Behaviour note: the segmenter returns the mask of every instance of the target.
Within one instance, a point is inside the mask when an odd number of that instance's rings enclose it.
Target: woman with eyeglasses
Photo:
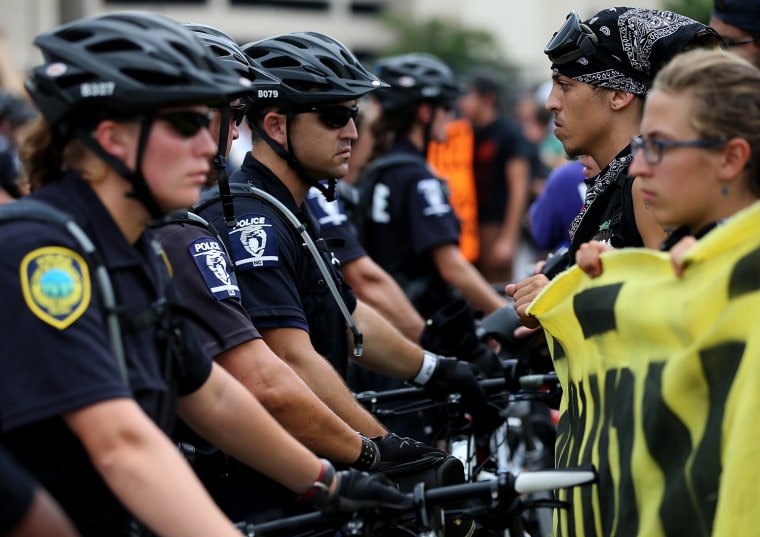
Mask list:
[[[577,266],[557,277],[527,311],[538,318],[552,343],[556,369],[566,392],[584,392],[582,407],[571,399],[562,406],[568,429],[557,460],[560,466],[595,464],[599,473],[599,483],[584,493],[561,496],[573,502],[573,513],[560,517],[560,535],[586,535],[614,525],[634,535],[752,535],[757,533],[757,505],[760,498],[756,419],[760,398],[756,385],[760,369],[760,292],[758,277],[760,262],[760,69],[725,50],[693,50],[677,56],[657,75],[644,107],[640,137],[633,139],[631,171],[640,178],[642,193],[656,222],[676,229],[663,248],[676,244],[669,253],[639,247],[600,253],[595,244],[580,249]]]
[[[31,197],[7,206],[0,228],[4,246],[0,279],[4,283],[1,316],[7,332],[0,354],[0,440],[19,462],[57,499],[83,536],[143,535],[145,525],[156,534],[182,536],[239,535],[239,531],[216,506],[168,437],[177,414],[202,436],[320,507],[338,508],[347,490],[362,504],[384,496],[397,504],[404,501],[395,488],[358,473],[336,473],[329,462],[319,459],[282,429],[243,386],[208,358],[194,339],[193,315],[184,308],[171,283],[171,268],[146,227],[151,220],[196,203],[216,148],[209,132],[210,107],[223,106],[251,90],[234,70],[224,66],[188,29],[160,15],[137,12],[115,13],[71,22],[36,38],[45,62],[33,70],[26,87],[42,115],[22,145],[23,161],[34,187]],[[50,214],[56,209],[64,224],[54,224]]]

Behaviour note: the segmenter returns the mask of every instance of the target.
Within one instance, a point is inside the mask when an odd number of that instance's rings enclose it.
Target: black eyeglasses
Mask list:
[[[598,37],[588,25],[582,23],[580,17],[574,9],[567,16],[565,22],[558,32],[555,33],[550,41],[543,50],[552,63],[560,65],[568,63],[581,57],[590,55],[596,50],[596,46],[598,42]]]
[[[306,108],[300,112],[309,112],[318,114],[318,119],[327,127],[333,129],[339,129],[344,127],[352,119],[356,121],[358,114],[358,106],[349,107],[338,105],[332,105],[330,106]]]
[[[727,47],[730,48],[756,42],[759,39],[754,36],[747,37],[734,39],[723,38]]]
[[[194,136],[202,129],[208,129],[211,118],[210,112],[200,112],[188,110],[183,110],[179,111],[175,111],[159,113],[155,114],[152,118],[166,121],[176,133],[183,137],[190,138]]]
[[[646,139],[638,135],[631,140],[631,153],[635,156],[638,151],[643,150],[644,160],[650,166],[658,164],[662,161],[664,149],[668,148],[687,147],[708,148],[721,146],[726,144],[726,140],[710,139],[700,139],[679,141],[661,140],[650,138]]]

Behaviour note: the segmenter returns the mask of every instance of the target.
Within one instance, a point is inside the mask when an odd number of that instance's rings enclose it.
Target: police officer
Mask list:
[[[45,63],[33,70],[26,87],[44,117],[33,126],[21,151],[34,191],[32,197],[6,206],[1,230],[4,250],[0,271],[4,297],[0,317],[9,334],[0,351],[0,417],[2,443],[61,504],[82,535],[126,535],[138,520],[160,535],[240,535],[236,527],[220,513],[167,436],[176,413],[211,441],[321,506],[341,507],[346,496],[375,505],[382,497],[395,506],[404,501],[395,488],[359,472],[337,473],[281,428],[246,389],[200,351],[187,320],[178,314],[179,298],[172,287],[160,247],[145,230],[148,221],[196,202],[215,148],[208,131],[210,105],[223,104],[250,90],[237,73],[223,66],[189,30],[160,15],[127,11],[78,20],[37,37]],[[66,226],[49,222],[51,214],[60,215]],[[31,214],[38,201],[43,216]]]
[[[357,300],[342,280],[325,247],[314,257],[302,245],[312,239],[316,250],[321,243],[318,225],[302,205],[308,189],[314,185],[331,199],[336,178],[346,175],[352,140],[356,139],[356,100],[384,84],[365,69],[343,45],[325,34],[307,32],[275,36],[242,46],[243,50],[269,73],[282,81],[277,90],[259,92],[246,113],[255,141],[240,170],[231,179],[233,190],[238,184],[244,195],[250,184],[270,196],[271,200],[251,195],[234,196],[236,225],[228,230],[224,220],[223,209],[216,193],[210,192],[196,209],[217,228],[229,245],[240,285],[243,305],[270,348],[293,367],[319,397],[340,415],[347,417],[344,382],[334,371],[345,375],[349,354],[360,364],[427,387],[439,394],[460,390],[473,404],[485,405],[484,395],[468,364],[429,353],[405,338],[372,308]]]
[[[429,54],[412,53],[380,59],[374,67],[379,77],[392,86],[372,94],[379,102],[382,111],[375,124],[374,137],[378,142],[374,156],[405,154],[418,156],[417,161],[384,169],[380,174],[371,192],[373,210],[367,226],[365,247],[372,258],[398,281],[420,313],[426,318],[461,296],[475,308],[487,314],[508,304],[462,254],[458,247],[460,228],[458,219],[448,202],[448,195],[441,182],[427,166],[425,158],[430,140],[445,141],[447,125],[452,118],[461,89],[450,68],[439,59]]]
[[[371,208],[361,236],[369,256],[398,282],[420,314],[427,319],[436,317],[439,311],[452,305],[470,307],[457,299],[461,297],[488,313],[507,305],[506,300],[499,295],[463,255],[458,244],[460,230],[459,221],[448,201],[448,193],[427,165],[426,157],[431,140],[445,141],[447,125],[453,117],[456,100],[462,91],[449,67],[433,55],[413,53],[381,59],[375,65],[376,74],[391,86],[371,94],[379,102],[380,114],[373,124],[374,151],[367,168],[358,181],[363,200],[359,203]],[[377,375],[353,368],[350,381],[355,390],[398,388],[399,382],[385,375]],[[370,172],[382,159],[402,156],[409,157],[391,166],[382,167],[370,177]],[[447,338],[465,339],[465,330],[453,329]],[[432,332],[427,329],[422,340],[427,343]],[[385,421],[395,429],[401,426],[398,422]],[[425,417],[421,426],[425,428],[431,418]]]
[[[164,248],[173,269],[173,280],[188,308],[200,315],[213,328],[213,332],[199,330],[201,344],[215,360],[242,382],[286,429],[314,452],[335,462],[368,470],[386,466],[400,458],[406,461],[419,458],[422,454],[433,455],[431,448],[402,441],[387,431],[340,383],[346,403],[342,410],[356,430],[317,397],[298,375],[267,346],[241,304],[240,291],[231,261],[215,230],[203,222],[189,218],[186,213],[160,221],[152,230]],[[232,520],[255,520],[294,513],[307,507],[295,503],[291,492],[206,445],[181,423],[172,435],[187,450],[193,450],[193,467],[216,502]],[[228,35],[215,28],[200,24],[186,24],[220,60],[251,81],[256,90],[278,90],[279,82],[257,67]],[[208,178],[208,186],[219,184],[220,191],[229,191],[225,162],[231,144],[238,136],[238,126],[246,107],[237,99],[215,109],[210,125],[211,134],[217,141],[217,150]]]

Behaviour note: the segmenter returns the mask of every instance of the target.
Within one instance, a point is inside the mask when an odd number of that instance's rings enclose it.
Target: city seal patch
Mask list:
[[[25,303],[33,314],[46,323],[60,330],[64,330],[79,318],[88,308],[91,298],[91,284],[88,266],[79,254],[67,248],[55,246],[49,246],[33,250],[23,258],[20,268],[20,280]]]

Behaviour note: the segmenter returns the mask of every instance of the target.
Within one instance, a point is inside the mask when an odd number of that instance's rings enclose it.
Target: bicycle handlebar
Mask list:
[[[368,390],[354,394],[355,398],[362,404],[374,404],[407,400],[418,399],[422,397],[428,398],[428,395],[424,388],[416,387],[410,387],[379,391]],[[503,378],[490,378],[477,381],[487,394],[491,394],[506,390],[506,380]]]
[[[415,506],[406,511],[388,510],[379,509],[372,513],[344,513],[325,515],[320,512],[309,513],[253,525],[242,523],[237,525],[248,537],[274,535],[293,530],[317,530],[340,527],[349,520],[358,516],[379,521],[413,517],[426,518],[430,509],[469,500],[474,501],[479,499],[485,504],[479,507],[503,509],[504,505],[523,494],[552,491],[558,489],[590,484],[596,481],[596,471],[591,465],[577,468],[516,473],[504,472],[489,480],[426,489],[424,482],[418,483],[413,492],[408,494]]]

